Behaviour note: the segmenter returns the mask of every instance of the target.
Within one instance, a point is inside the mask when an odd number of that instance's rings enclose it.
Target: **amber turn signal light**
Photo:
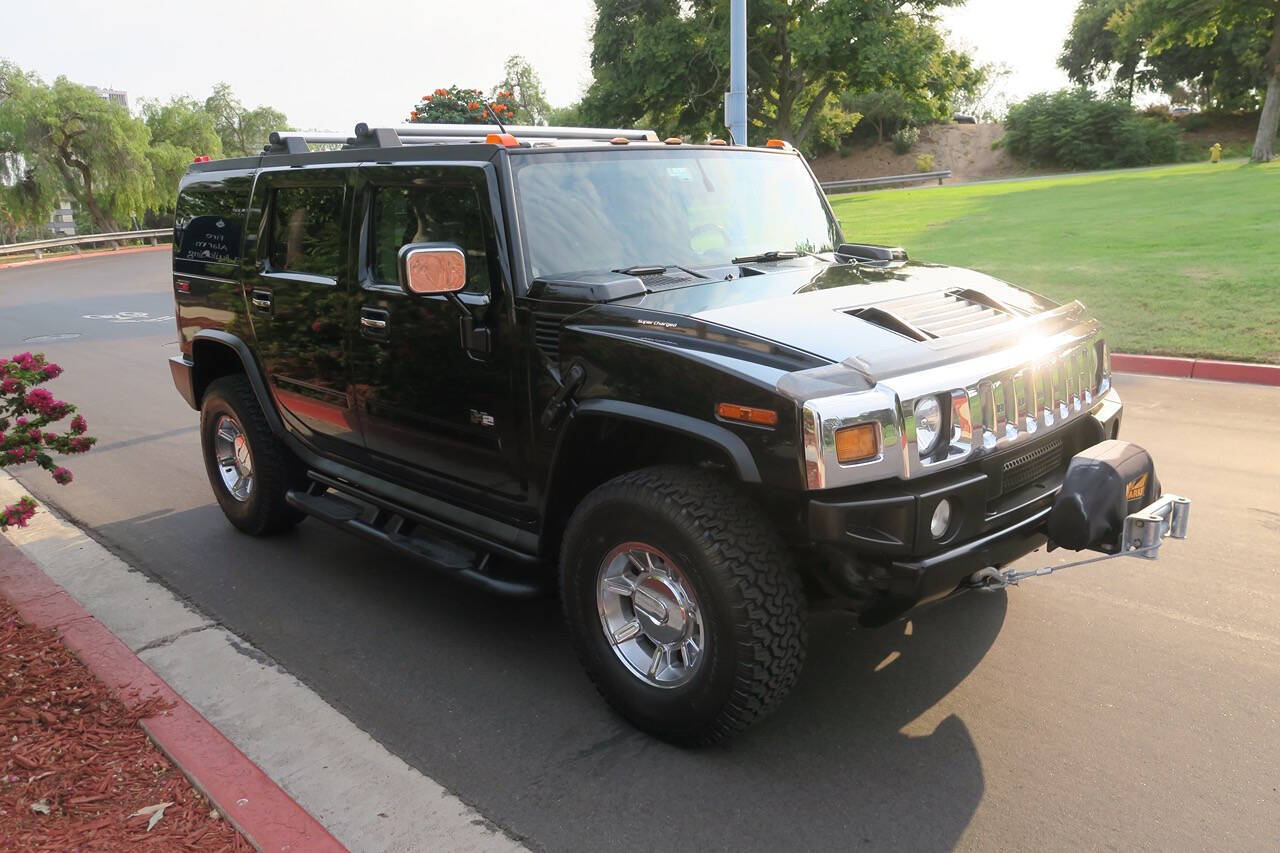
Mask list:
[[[719,403],[716,408],[716,413],[720,418],[760,426],[776,426],[778,422],[778,415],[776,411],[727,403]]]
[[[865,461],[877,457],[879,431],[876,423],[866,423],[837,430],[834,435],[837,459],[843,465]]]

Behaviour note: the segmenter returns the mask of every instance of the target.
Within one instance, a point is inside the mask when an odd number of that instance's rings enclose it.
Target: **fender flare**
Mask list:
[[[553,472],[558,468],[564,439],[571,431],[572,424],[588,416],[603,416],[642,423],[691,437],[711,445],[722,451],[731,462],[740,482],[757,484],[761,482],[761,475],[752,453],[742,438],[723,426],[686,415],[644,405],[616,400],[592,399],[578,404],[563,429],[557,443],[552,465]]]
[[[192,354],[193,369],[198,372],[199,368],[194,359],[195,344],[203,342],[213,343],[231,350],[235,353],[242,365],[244,374],[248,380],[271,429],[277,435],[285,435],[285,429],[268,388],[257,360],[246,343],[236,335],[221,330],[205,329],[197,332],[192,339]]]

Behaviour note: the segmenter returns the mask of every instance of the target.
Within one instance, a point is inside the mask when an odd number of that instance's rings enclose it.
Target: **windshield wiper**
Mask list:
[[[737,257],[733,258],[730,263],[735,264],[741,264],[772,261],[792,259],[807,255],[810,253],[791,250],[783,250],[781,251],[773,250],[757,254]]]

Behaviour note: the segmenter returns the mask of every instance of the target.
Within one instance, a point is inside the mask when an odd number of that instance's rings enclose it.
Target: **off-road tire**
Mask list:
[[[638,728],[681,745],[708,745],[748,726],[772,711],[791,690],[801,670],[806,646],[806,609],[802,586],[789,552],[759,509],[732,484],[708,471],[664,466],[627,473],[592,491],[575,510],[565,531],[560,564],[561,600],[577,654],[595,686],[614,709]],[[605,634],[597,601],[597,580],[605,555],[628,542],[645,542],[669,555],[693,587],[709,639],[707,655],[686,684],[667,689],[644,683],[622,663]]]
[[[202,398],[200,427],[201,443],[207,473],[217,501],[230,522],[241,531],[256,536],[276,534],[290,529],[306,516],[286,502],[285,495],[289,489],[306,485],[305,471],[298,459],[271,430],[247,377],[238,374],[219,378],[210,385]],[[229,413],[239,425],[252,455],[254,483],[248,498],[242,502],[231,495],[220,475],[214,450],[214,433],[219,417]]]

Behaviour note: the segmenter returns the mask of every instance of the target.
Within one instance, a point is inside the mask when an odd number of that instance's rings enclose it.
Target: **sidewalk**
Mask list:
[[[381,746],[252,645],[191,609],[165,588],[128,565],[43,505],[26,529],[12,529],[0,538],[0,590],[32,624],[54,625],[76,653],[112,689],[141,686],[180,703],[166,718],[143,721],[150,736],[256,847],[266,850],[386,850],[523,851],[520,843],[486,821],[483,816]],[[13,478],[0,471],[0,504],[13,503],[24,491]]]

